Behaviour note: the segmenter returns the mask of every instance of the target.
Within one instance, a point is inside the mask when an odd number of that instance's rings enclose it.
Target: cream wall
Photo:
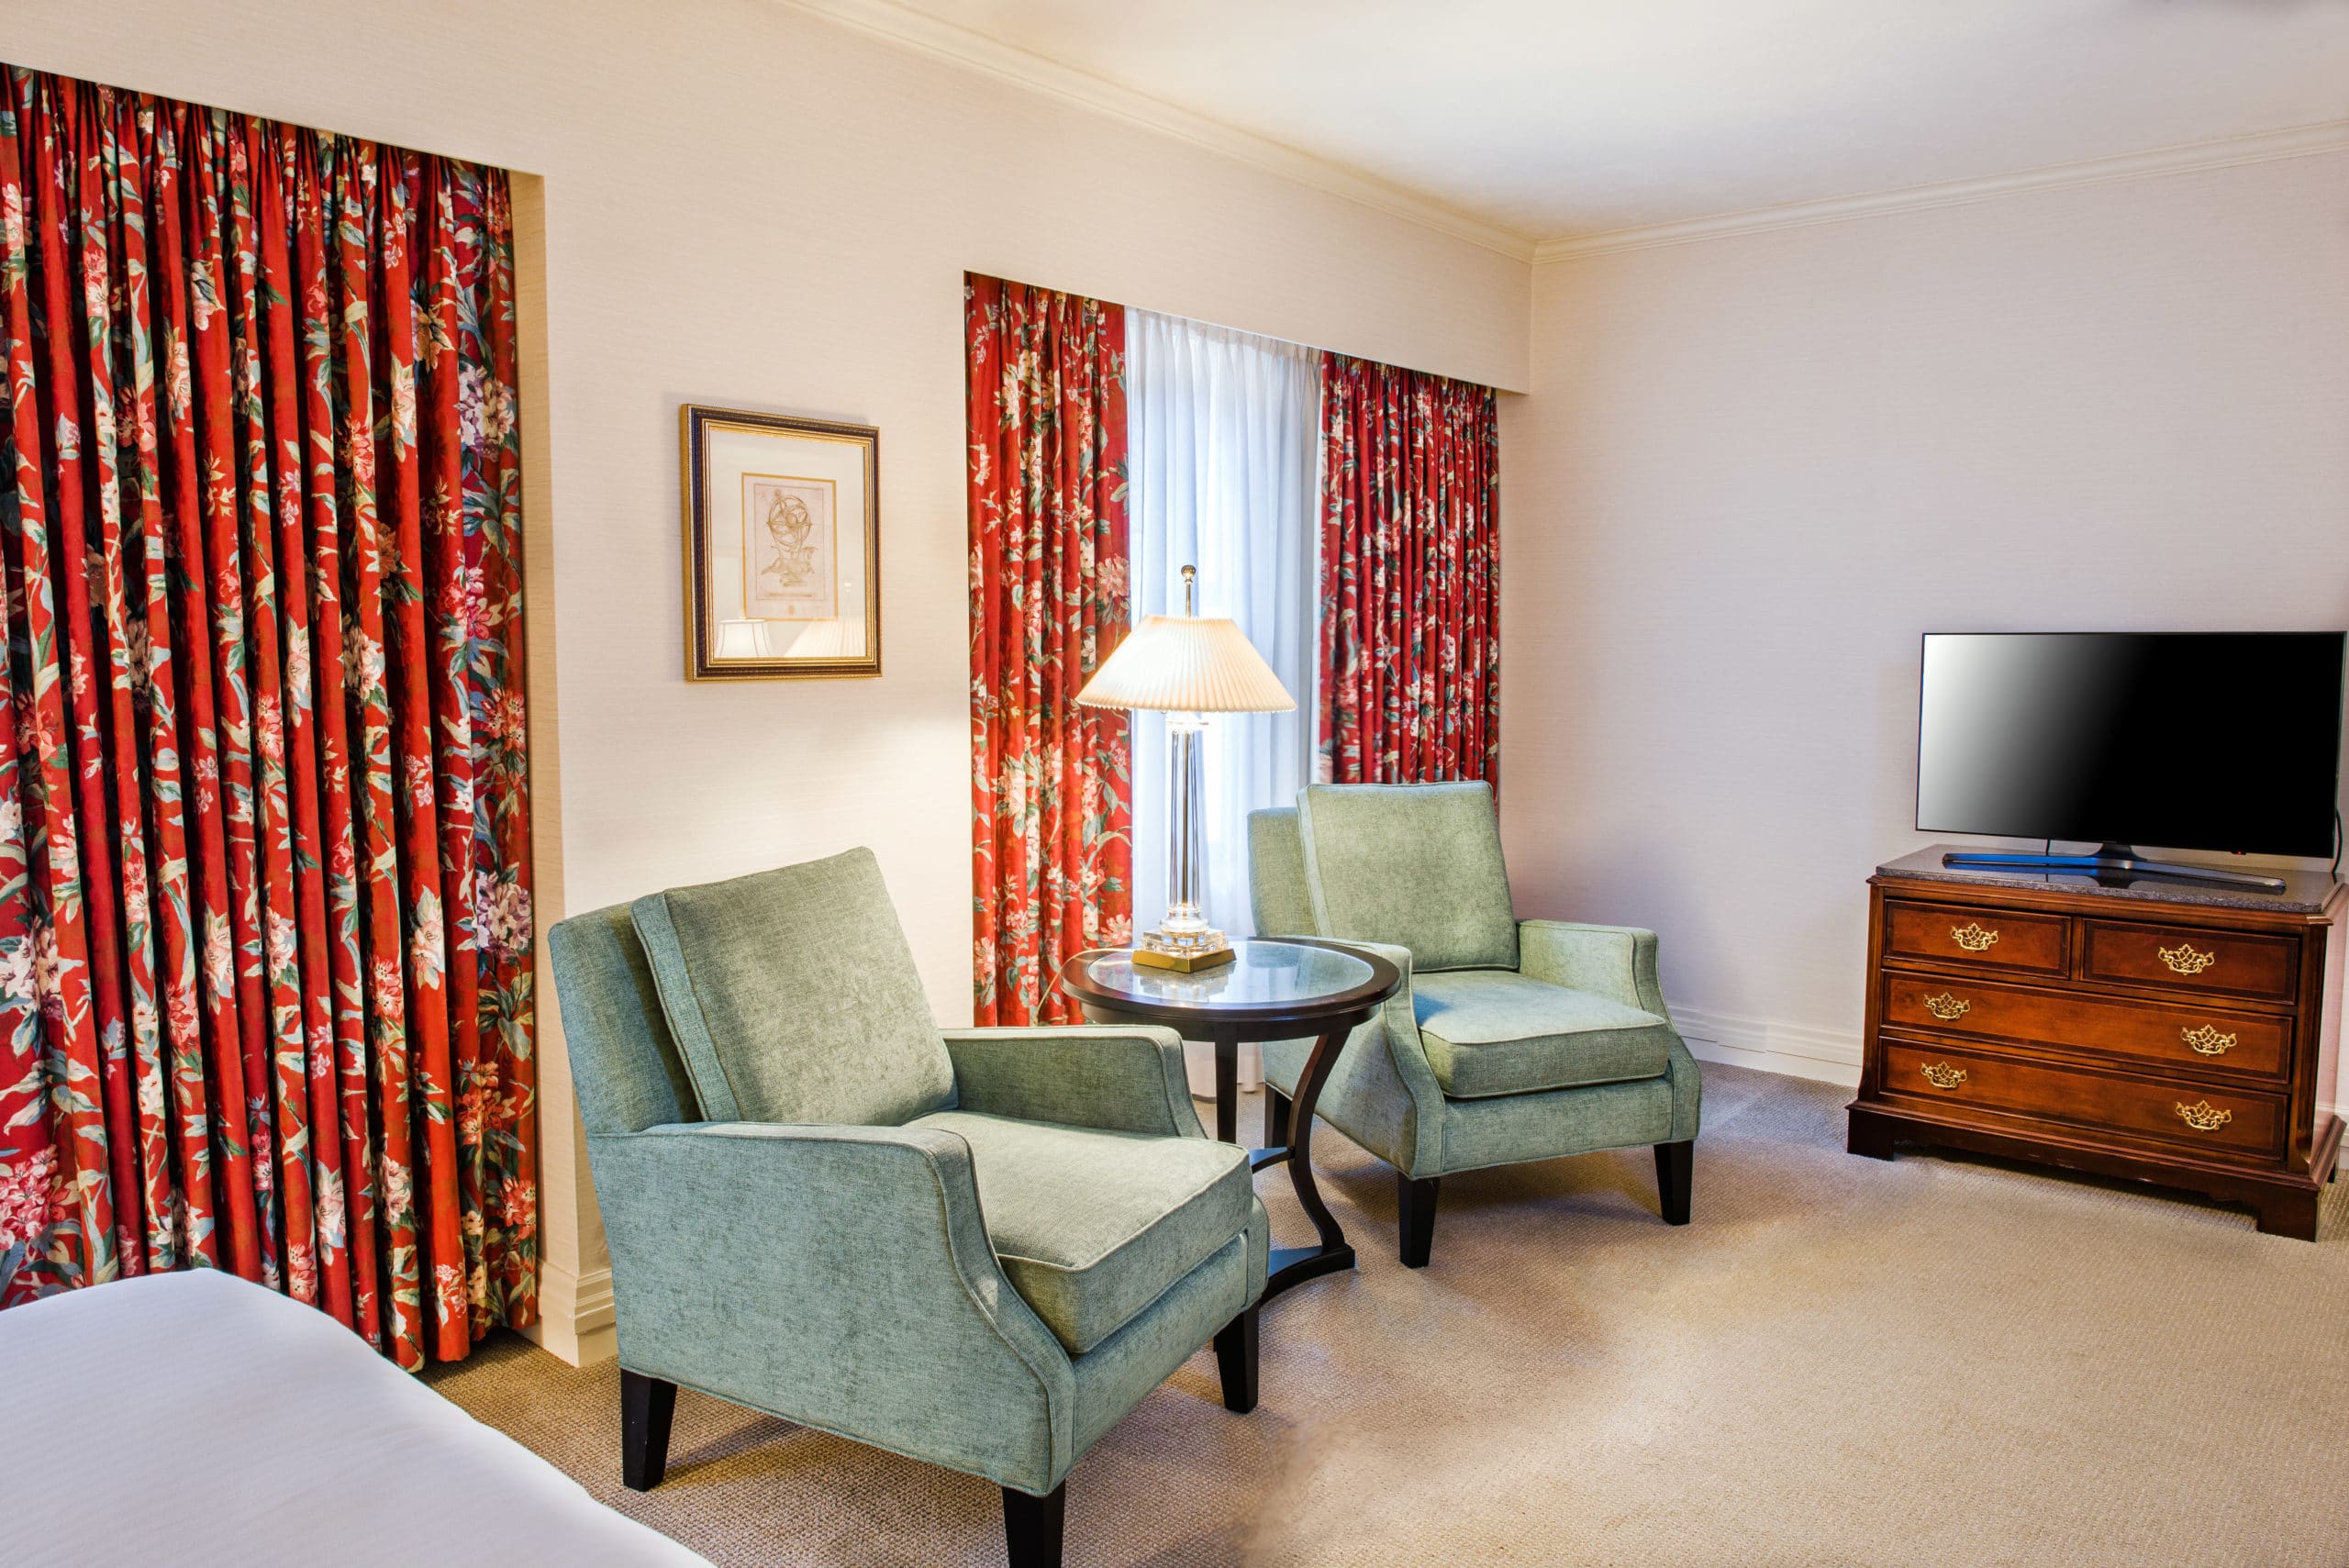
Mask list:
[[[1586,257],[1537,267],[1531,396],[1504,401],[1504,828],[1520,908],[1658,929],[1668,995],[1701,1053],[1856,1082],[1867,877],[1873,865],[1932,841],[1912,831],[1918,636],[1926,629],[2342,628],[2349,625],[2349,154],[2336,152],[2243,167],[2018,195],[1969,205]],[[2183,717],[2179,766],[2246,766],[2255,744],[2217,713]]]
[[[962,272],[993,272],[1515,388],[1526,384],[1527,263],[971,71],[890,47],[770,0],[478,4],[283,0],[193,6],[156,0],[0,2],[0,60],[497,163],[540,177],[519,189],[524,250],[543,254],[542,394],[525,433],[533,450],[534,722],[540,755],[541,922],[645,892],[870,844],[879,854],[941,1018],[966,1022],[970,1009]],[[689,688],[681,678],[676,405],[686,400],[871,422],[881,437],[885,674],[879,680]],[[550,1022],[545,1073],[547,1342],[573,1355],[601,1349],[608,1318],[607,1277],[573,1129],[558,1034]]]

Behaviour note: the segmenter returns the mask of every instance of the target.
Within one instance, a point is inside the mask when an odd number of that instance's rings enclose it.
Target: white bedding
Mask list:
[[[12,1568],[151,1564],[305,1568],[432,1563],[562,1564],[562,1568],[707,1568],[703,1558],[601,1505],[547,1462],[413,1380],[322,1313],[232,1276],[203,1271],[147,1276],[65,1293],[0,1313],[0,1564]]]

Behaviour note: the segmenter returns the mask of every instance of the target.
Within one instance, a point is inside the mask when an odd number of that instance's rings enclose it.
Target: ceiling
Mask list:
[[[817,0],[816,9],[896,12],[937,39],[963,29],[1014,75],[1023,51],[1065,89],[1078,72],[1127,93],[1273,142],[1529,240],[1559,239],[1806,202],[1908,189],[2349,119],[2349,0]]]

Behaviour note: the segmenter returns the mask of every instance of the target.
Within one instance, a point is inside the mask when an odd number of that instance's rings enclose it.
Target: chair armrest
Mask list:
[[[1339,937],[1302,939],[1330,941],[1384,958],[1398,970],[1399,986],[1373,1018],[1353,1031],[1325,1090],[1323,1103],[1346,1102],[1357,1106],[1359,1127],[1342,1129],[1358,1140],[1370,1135],[1382,1156],[1400,1167],[1422,1171],[1440,1169],[1444,1096],[1427,1058],[1416,1020],[1410,951],[1405,946]]]
[[[1670,1020],[1658,977],[1656,934],[1636,928],[1531,919],[1520,922],[1520,973],[1529,977],[1608,998]]]
[[[1381,1026],[1399,1076],[1415,1099],[1431,1107],[1442,1105],[1442,1094],[1427,1061],[1417,1023],[1412,984],[1413,968],[1410,949],[1400,945],[1347,939],[1327,939],[1380,956],[1395,966],[1401,979],[1396,993],[1383,1004],[1379,1015],[1369,1027]]]
[[[1049,1491],[1074,1461],[1074,1373],[1060,1344],[1003,1275],[983,1227],[969,1147],[959,1136],[931,1129],[704,1123],[590,1136],[591,1164],[610,1251],[621,1362],[625,1366],[826,1430],[1031,1491]]]
[[[943,1031],[956,1081],[960,1108],[979,1113],[1103,1129],[1192,1138],[1206,1138],[1189,1094],[1180,1037],[1171,1028],[1110,1025],[983,1029]]]

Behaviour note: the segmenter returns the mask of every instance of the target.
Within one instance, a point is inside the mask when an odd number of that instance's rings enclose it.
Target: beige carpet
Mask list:
[[[1358,1272],[1308,1284],[1264,1314],[1261,1407],[1245,1418],[1221,1409],[1209,1354],[1197,1356],[1077,1465],[1068,1486],[1071,1565],[1542,1563],[2349,1565],[2349,1182],[2332,1189],[2318,1245],[2255,1235],[2246,1215],[2189,1200],[1985,1162],[1909,1154],[1888,1165],[1845,1155],[1839,1090],[1709,1065],[1692,1227],[1674,1231],[1654,1217],[1652,1161],[1643,1150],[1447,1180],[1431,1268],[1412,1273],[1396,1262],[1392,1174],[1333,1135],[1319,1150],[1323,1189],[1364,1258]],[[997,1493],[978,1482],[683,1393],[666,1485],[641,1496],[619,1487],[615,1366],[576,1372],[510,1338],[432,1377],[440,1391],[548,1457],[599,1496],[723,1564],[982,1564],[1001,1562]],[[1261,1179],[1279,1238],[1307,1235],[1284,1176]]]

